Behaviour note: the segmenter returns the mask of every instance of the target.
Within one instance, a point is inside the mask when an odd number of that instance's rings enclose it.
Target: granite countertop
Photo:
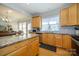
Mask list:
[[[10,36],[0,37],[0,48],[2,48],[15,43],[25,40],[38,36],[37,34],[32,35],[34,34],[29,34],[27,35],[18,35],[20,36],[14,35]]]
[[[69,33],[65,32],[53,31],[38,31],[40,32],[35,32],[39,34],[46,33],[57,34],[69,35],[76,35],[73,33]]]

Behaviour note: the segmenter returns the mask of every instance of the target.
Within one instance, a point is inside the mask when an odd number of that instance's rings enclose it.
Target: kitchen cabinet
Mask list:
[[[44,33],[46,34],[42,34],[42,41],[40,42],[53,46],[62,47],[62,41],[63,43],[62,36],[63,35],[56,34]]]
[[[7,55],[8,56],[28,56],[29,54],[29,49],[31,49],[27,47],[29,46],[25,46],[21,48]]]
[[[56,39],[55,43],[56,41],[56,46],[58,47],[62,47],[63,43],[62,35],[58,34],[55,34],[55,41]]]
[[[79,4],[78,3],[74,3],[76,4],[73,4],[70,6],[66,8],[61,10],[60,15],[60,20],[61,26],[74,26],[79,25],[79,19],[78,21],[79,17]]]
[[[42,23],[42,19],[41,16],[34,16],[32,19],[32,28],[41,28]]]
[[[66,9],[62,9],[60,13],[60,20],[61,26],[68,26],[68,19],[69,21],[68,16],[69,18],[68,11],[69,11],[68,8],[64,8]]]
[[[64,34],[65,35],[61,34],[52,34],[48,33],[44,33],[40,36],[43,36],[41,38],[41,42],[45,44],[47,44],[53,46],[59,47],[67,49],[73,49],[73,44],[72,39],[70,35],[66,35]]]
[[[42,38],[41,42],[52,46],[55,46],[55,39],[53,34],[44,33],[46,34],[42,34]]]
[[[48,44],[48,40],[49,42],[48,38],[48,34],[47,33],[43,33],[45,34],[42,34],[42,38],[41,42],[47,44]]]
[[[57,56],[72,56],[73,53],[69,51],[62,48],[57,48],[57,53],[56,51]]]
[[[31,38],[35,40],[29,43],[31,44],[27,43],[29,44],[25,46],[20,48],[17,50],[7,55],[8,56],[36,56],[38,54],[39,50],[39,42],[38,37],[34,38]]]
[[[27,40],[26,40],[19,42],[13,44],[0,49],[0,55],[2,56],[6,55],[4,56],[34,56],[38,54],[39,46],[39,37],[38,36],[36,37],[30,38]]]
[[[5,47],[0,49],[0,55],[3,56],[1,55],[6,55],[15,51],[19,49],[20,49],[20,48],[25,46],[31,42],[30,40],[24,40],[26,41],[19,42]]]
[[[36,56],[38,54],[39,50],[39,40],[36,40],[31,43],[30,50],[31,56]],[[37,39],[36,37],[35,39]]]
[[[48,44],[54,46],[55,46],[56,42],[55,44],[55,39],[54,34],[48,34]]]
[[[63,48],[70,49],[72,49],[72,40],[71,36],[67,35],[63,35]]]
[[[78,4],[74,4],[70,6],[69,9],[69,25],[79,25],[78,22],[79,24],[78,19],[78,10],[79,12],[78,8],[79,10],[78,6],[79,6]]]

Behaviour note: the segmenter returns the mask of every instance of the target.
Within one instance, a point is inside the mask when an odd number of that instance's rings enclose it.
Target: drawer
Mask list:
[[[55,38],[57,39],[61,39],[62,37],[63,36],[59,34],[55,34]]]

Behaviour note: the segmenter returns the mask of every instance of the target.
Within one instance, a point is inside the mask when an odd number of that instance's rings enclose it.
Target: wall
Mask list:
[[[70,27],[60,27],[60,31],[58,32],[63,33],[75,34],[75,30],[73,26],[68,26]],[[55,10],[55,12],[50,12],[42,14],[42,18],[47,18],[54,17],[58,15],[59,15],[60,18],[60,16],[59,13],[60,12]],[[60,19],[59,17],[59,21]],[[49,20],[48,19],[48,21],[49,21]]]
[[[16,22],[11,22],[10,24],[12,27],[14,31],[18,31],[18,23]]]
[[[0,17],[4,17],[4,20],[7,16],[10,26],[11,24],[14,31],[18,31],[18,22],[27,22],[25,21],[30,22],[32,18],[32,16],[26,12],[26,15],[19,12],[14,9],[7,7],[1,4],[0,5]],[[0,31],[1,30],[4,28],[0,27]],[[0,20],[1,23],[0,24],[2,24],[2,22]],[[4,22],[3,26],[5,24]],[[9,12],[10,11],[12,12]]]
[[[60,30],[60,32],[64,33],[75,34],[75,30],[74,27],[61,27]]]

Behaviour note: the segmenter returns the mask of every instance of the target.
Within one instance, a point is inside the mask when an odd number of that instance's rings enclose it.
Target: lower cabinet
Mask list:
[[[72,38],[68,35],[63,35],[63,48],[70,49],[72,49]]]
[[[0,55],[2,56],[6,55],[4,56],[36,56],[38,54],[39,50],[39,37],[37,36],[38,37],[34,37],[24,41],[20,42],[17,43],[3,48],[1,49],[0,50]]]
[[[54,45],[56,44],[54,34],[48,34],[48,44],[52,46],[56,46]]]
[[[7,55],[8,56],[28,56],[29,54],[29,50],[28,52],[29,48],[28,46],[25,46],[21,48]]]
[[[71,36],[69,35],[57,34],[51,34],[47,33],[49,34],[42,34],[42,38],[41,42],[46,44],[54,46],[63,48],[68,49],[72,49],[72,45],[73,45]]]
[[[56,46],[58,47],[62,47],[63,43],[62,35],[56,34],[55,33],[55,38]]]
[[[46,33],[41,35],[43,36],[40,38],[42,38],[41,42],[49,45],[55,46],[55,39],[53,34],[50,34]]]
[[[48,44],[49,39],[48,38],[48,34],[46,33],[41,35],[43,36],[40,38],[42,38],[41,42],[47,44]]]
[[[30,48],[30,55],[32,56],[36,56],[38,54],[39,50],[38,46],[39,48],[39,40],[36,40],[32,42]]]

